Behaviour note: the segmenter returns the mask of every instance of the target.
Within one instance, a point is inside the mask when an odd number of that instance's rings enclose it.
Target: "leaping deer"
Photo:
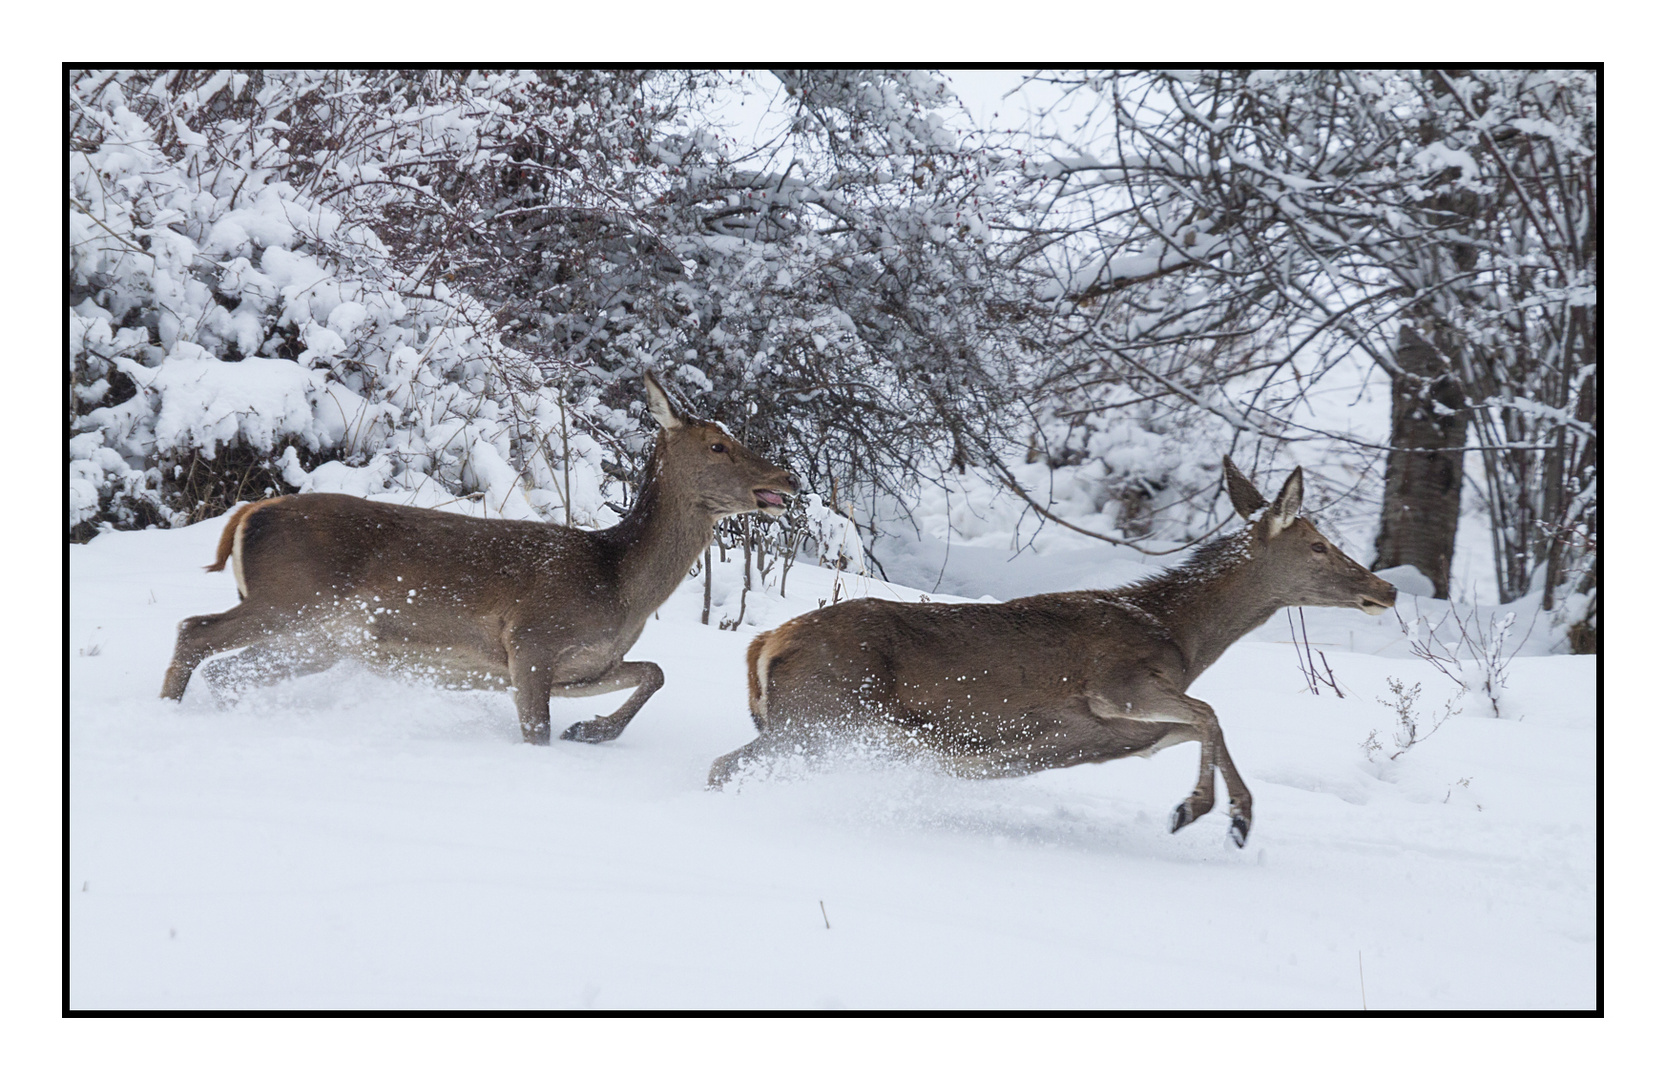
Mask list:
[[[651,372],[644,376],[649,409],[660,428],[638,500],[616,527],[594,532],[535,522],[478,519],[335,494],[286,495],[242,507],[228,519],[211,572],[231,563],[242,602],[227,612],[184,619],[160,696],[179,700],[196,666],[215,654],[247,646],[241,654],[208,667],[210,681],[266,683],[327,668],[349,655],[381,667],[439,676],[453,685],[514,688],[522,735],[529,743],[548,744],[550,696],[579,697],[635,688],[618,711],[570,726],[560,737],[596,743],[615,739],[665,679],[652,661],[624,661],[652,613],[668,598],[712,540],[714,524],[723,517],[754,511],[779,516],[799,486],[796,477],[745,448],[723,427],[679,411]]]
[[[1120,589],[1036,595],[999,604],[916,604],[861,598],[809,612],[755,638],[748,649],[749,704],[759,738],[713,762],[707,786],[719,789],[743,763],[789,747],[819,745],[866,730],[900,736],[932,753],[952,770],[973,775],[1013,775],[1155,752],[1179,742],[1202,743],[1197,787],[1169,816],[1172,833],[1213,808],[1217,768],[1230,796],[1232,840],[1242,848],[1252,824],[1252,799],[1226,748],[1215,710],[1185,691],[1233,643],[1287,605],[1347,606],[1378,615],[1395,604],[1396,589],[1341,552],[1301,516],[1302,470],[1293,470],[1271,507],[1229,459],[1222,459],[1230,502],[1249,525],[1201,547],[1184,565]]]

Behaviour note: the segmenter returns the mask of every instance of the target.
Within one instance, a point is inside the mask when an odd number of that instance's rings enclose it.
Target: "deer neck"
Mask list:
[[[602,534],[616,554],[618,592],[632,621],[645,620],[667,600],[686,576],[688,569],[712,541],[714,520],[710,512],[698,506],[693,499],[679,498],[664,480],[656,455],[649,465],[647,479],[637,499],[620,523]]]
[[[1178,568],[1130,588],[1124,597],[1160,622],[1182,654],[1187,686],[1219,658],[1232,644],[1273,616],[1284,604],[1276,598],[1263,577],[1264,562],[1252,558],[1248,533],[1235,537]]]

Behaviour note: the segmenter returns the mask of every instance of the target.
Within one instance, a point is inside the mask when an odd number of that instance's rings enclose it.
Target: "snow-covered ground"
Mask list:
[[[744,702],[743,651],[752,634],[813,606],[833,590],[832,571],[794,566],[785,595],[751,593],[742,633],[716,629],[737,607],[738,567],[719,565],[711,627],[699,624],[702,581],[692,577],[651,623],[632,655],[660,662],[668,682],[614,745],[523,746],[508,695],[444,692],[338,667],[217,712],[198,681],[181,705],[156,699],[178,619],[233,606],[231,574],[203,574],[224,519],[183,529],[109,535],[69,551],[69,1004],[74,1009],[1360,1009],[1591,1009],[1597,1002],[1596,670],[1593,657],[1546,656],[1537,630],[1510,666],[1500,719],[1473,693],[1454,702],[1463,711],[1392,763],[1361,748],[1372,730],[1392,753],[1388,677],[1423,685],[1422,712],[1438,711],[1457,688],[1408,651],[1395,618],[1310,609],[1306,623],[1347,697],[1307,692],[1282,614],[1231,650],[1192,689],[1218,709],[1233,755],[1256,797],[1255,829],[1243,851],[1230,846],[1224,806],[1174,836],[1164,822],[1195,779],[1196,747],[1018,779],[976,782],[861,759],[749,778],[721,794],[702,789],[709,762],[752,737]],[[1038,555],[956,546],[943,581],[976,598],[1116,583],[1143,571],[1103,547]],[[944,549],[923,543],[911,562],[895,552],[892,577],[934,584]],[[622,696],[554,701],[556,727],[614,708]],[[921,590],[844,575],[840,592],[918,599]]]

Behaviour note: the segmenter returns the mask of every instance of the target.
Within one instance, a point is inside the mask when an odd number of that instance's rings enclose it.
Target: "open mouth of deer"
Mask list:
[[[1362,597],[1360,601],[1359,605],[1364,612],[1373,616],[1379,615],[1389,610],[1390,606],[1371,599]]]
[[[760,488],[753,491],[758,509],[777,514],[785,512],[785,501],[787,494],[779,490]]]

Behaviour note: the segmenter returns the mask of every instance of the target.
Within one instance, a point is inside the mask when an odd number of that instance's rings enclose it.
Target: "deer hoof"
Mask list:
[[[1170,817],[1170,830],[1171,834],[1191,823],[1194,819],[1189,803],[1183,802],[1175,807]]]
[[[550,742],[550,730],[547,724],[529,729],[523,728],[523,737],[525,742],[532,745],[547,746]]]
[[[616,738],[620,732],[608,728],[598,723],[602,718],[598,717],[595,721],[575,723],[561,733],[561,740],[584,742],[594,744],[610,741]]]
[[[1237,847],[1241,848],[1245,845],[1250,828],[1250,822],[1248,818],[1237,814],[1233,814],[1230,830],[1230,836]]]

